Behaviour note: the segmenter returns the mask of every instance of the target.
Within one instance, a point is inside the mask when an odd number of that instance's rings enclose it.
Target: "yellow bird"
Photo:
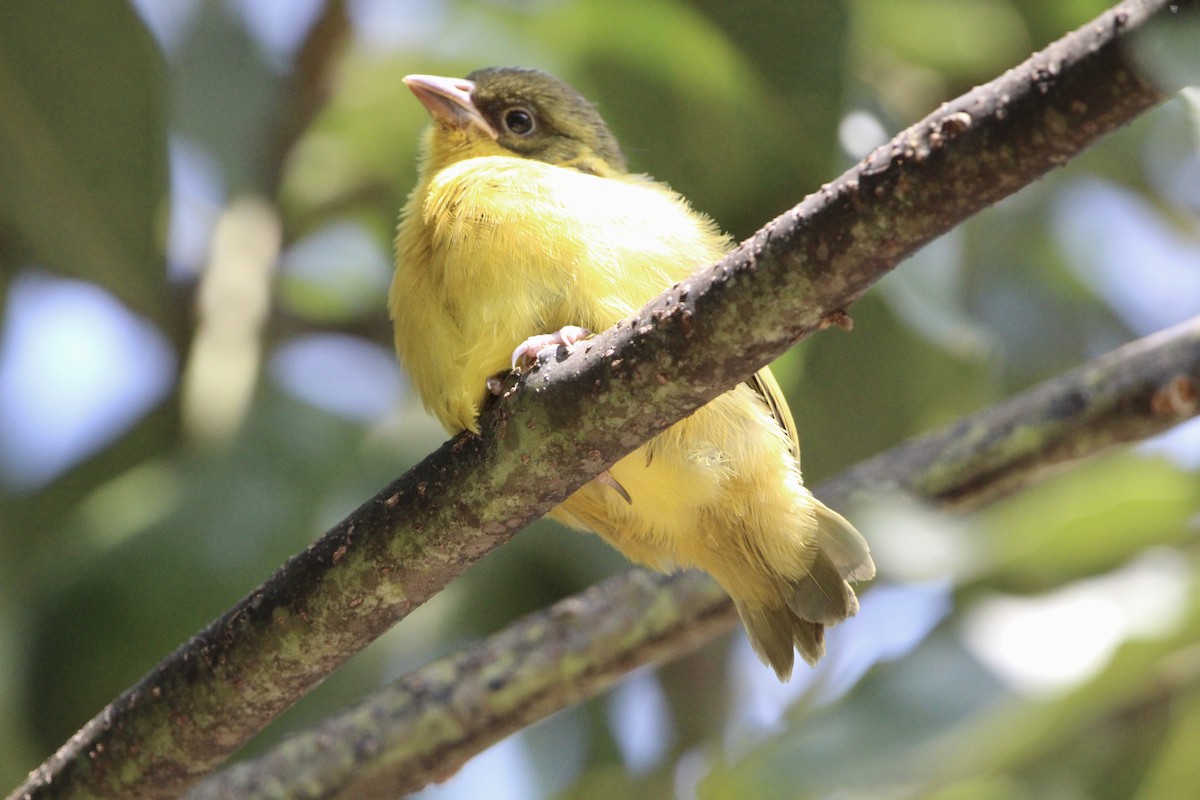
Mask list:
[[[460,79],[411,74],[404,81],[434,119],[425,137],[419,180],[400,216],[396,245],[398,263],[388,298],[399,357],[427,408],[451,432],[478,431],[477,418],[493,377],[539,354],[616,324],[669,286],[727,253],[733,242],[681,196],[647,176],[630,174],[618,144],[592,104],[565,82],[537,70],[490,67]],[[824,628],[857,613],[858,601],[848,582],[873,578],[874,566],[864,539],[847,521],[815,499],[802,483],[794,424],[777,382],[765,368],[750,381],[727,392],[659,435],[572,495],[549,515],[570,526],[596,532],[631,559],[659,570],[697,566],[711,575],[731,595],[757,655],[784,680],[791,676],[795,647],[811,665],[824,653]]]

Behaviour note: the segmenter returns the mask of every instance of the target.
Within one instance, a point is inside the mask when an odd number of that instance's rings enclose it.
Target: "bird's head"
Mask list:
[[[527,158],[603,176],[626,173],[627,167],[619,146],[594,106],[567,83],[539,70],[517,68],[487,68],[474,71],[464,79],[409,74],[403,81],[428,110],[434,121],[427,147],[427,165],[436,170],[467,158],[490,155],[503,155]]]

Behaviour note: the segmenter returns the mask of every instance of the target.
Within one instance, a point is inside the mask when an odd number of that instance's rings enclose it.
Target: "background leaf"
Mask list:
[[[32,262],[46,268],[99,283],[141,313],[154,318],[159,312],[164,290],[163,245],[168,174],[165,130],[166,76],[162,57],[135,11],[125,2],[86,0],[71,4],[5,2],[0,10],[0,120],[0,235],[13,246],[0,250],[0,270],[9,274],[21,264]]]

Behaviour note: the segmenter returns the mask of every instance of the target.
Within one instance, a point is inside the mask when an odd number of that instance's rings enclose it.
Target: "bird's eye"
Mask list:
[[[506,110],[503,115],[503,122],[506,129],[513,134],[520,136],[526,136],[533,132],[535,125],[534,117],[531,112],[524,108],[517,107]]]

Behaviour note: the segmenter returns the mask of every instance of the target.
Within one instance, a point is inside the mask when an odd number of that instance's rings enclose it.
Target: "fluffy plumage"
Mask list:
[[[476,430],[488,378],[508,369],[513,349],[530,337],[574,324],[595,331],[608,328],[697,267],[717,261],[732,242],[682,197],[646,176],[628,174],[619,146],[593,106],[570,86],[542,72],[519,69],[487,69],[464,80],[411,75],[405,80],[435,119],[426,136],[419,181],[401,215],[397,238],[397,267],[389,298],[399,356],[427,407],[449,431]],[[793,423],[777,383],[766,368],[751,381],[727,392],[614,465],[608,479],[587,484],[550,514],[568,525],[598,533],[631,559],[659,570],[695,566],[711,574],[732,597],[757,654],[785,681],[792,671],[794,646],[810,664],[824,654],[823,628],[856,613],[858,602],[848,581],[870,579],[875,571],[864,540],[848,522],[813,498],[802,482]]]

